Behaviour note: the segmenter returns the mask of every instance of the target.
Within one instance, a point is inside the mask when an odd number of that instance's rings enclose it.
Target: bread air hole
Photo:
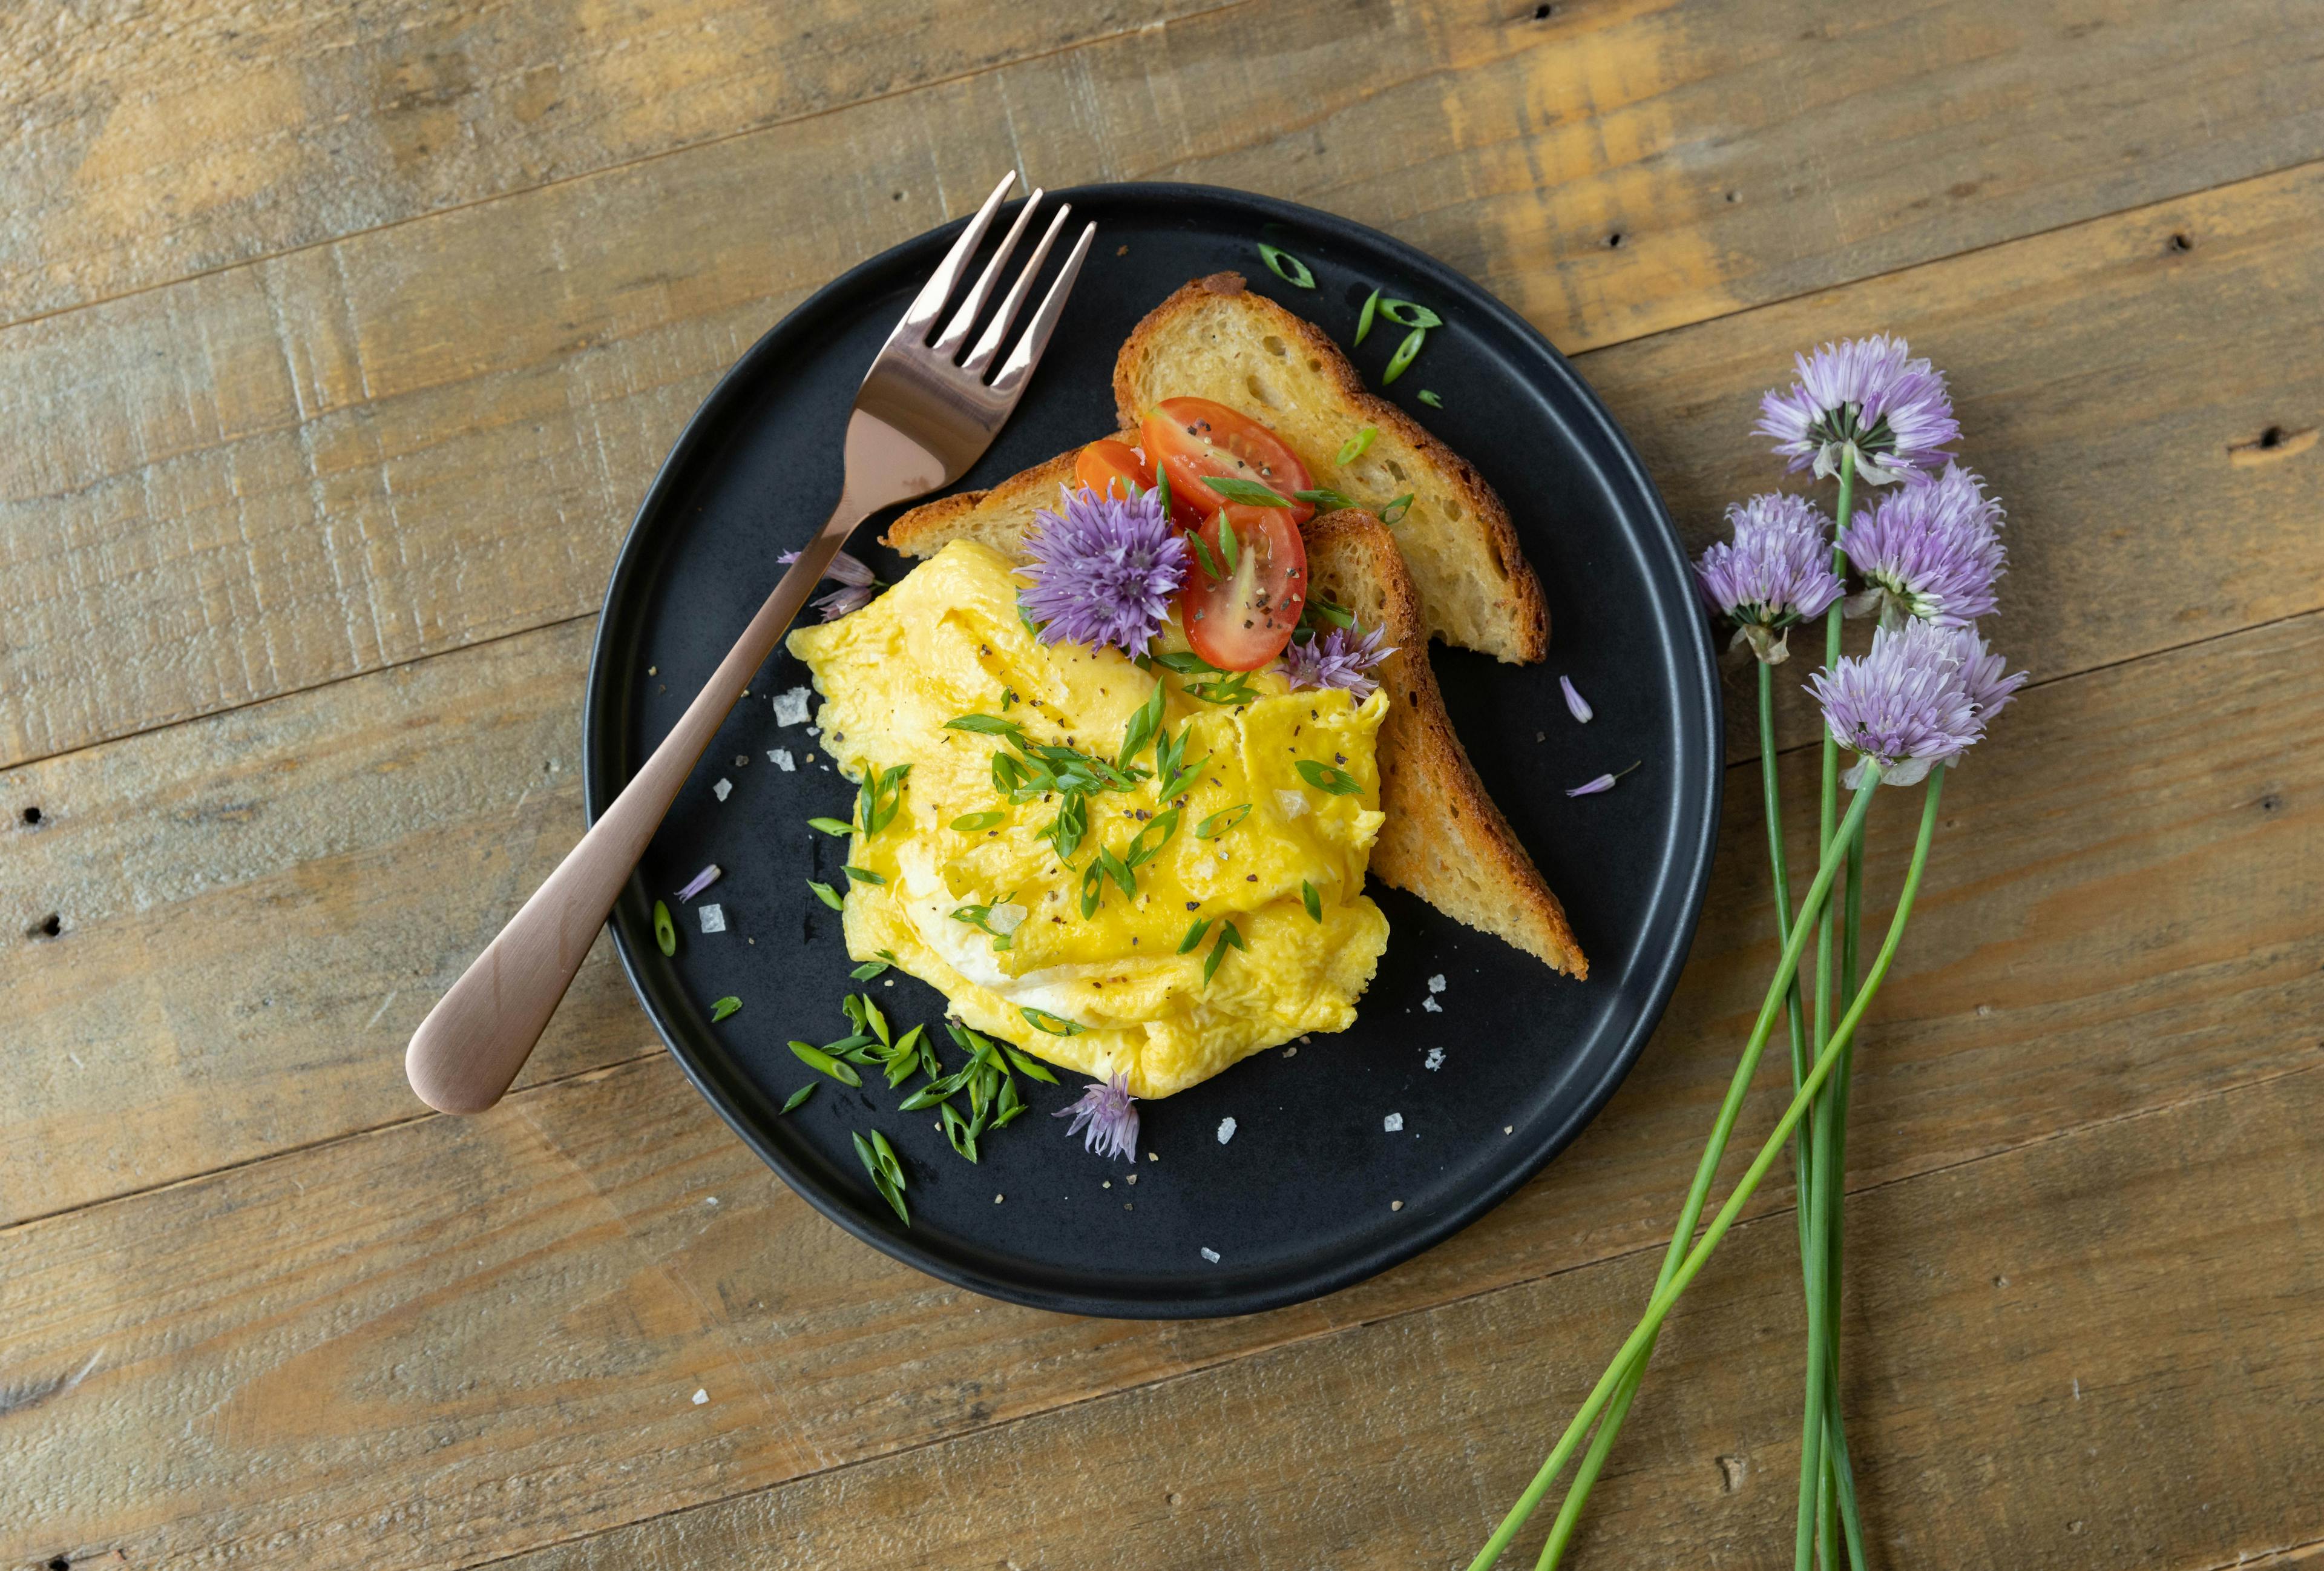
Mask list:
[[[1443,504],[1443,509],[1448,520],[1458,521],[1462,515],[1462,509],[1459,500],[1448,497]]]
[[[1282,405],[1272,390],[1255,374],[1246,376],[1247,390],[1255,401],[1270,409],[1280,409]]]
[[[1278,358],[1285,358],[1287,354],[1287,346],[1280,337],[1270,335],[1262,338],[1263,346],[1268,353]]]

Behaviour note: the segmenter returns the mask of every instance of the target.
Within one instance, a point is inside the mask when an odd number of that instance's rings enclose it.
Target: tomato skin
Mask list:
[[[1261,423],[1213,400],[1185,397],[1165,399],[1148,412],[1140,426],[1140,447],[1150,463],[1169,477],[1173,517],[1183,528],[1193,529],[1213,517],[1220,495],[1203,484],[1204,476],[1239,478],[1262,484],[1291,503],[1289,513],[1294,524],[1305,522],[1315,512],[1312,504],[1296,500],[1294,493],[1314,487],[1310,473],[1292,450]]]
[[[1140,492],[1153,489],[1156,484],[1155,473],[1137,448],[1114,439],[1104,439],[1086,445],[1076,456],[1074,467],[1075,484],[1102,496],[1111,494],[1126,496],[1130,487]]]
[[[1194,533],[1222,575],[1215,578],[1203,568],[1204,553],[1197,550],[1179,605],[1181,623],[1194,654],[1225,670],[1253,670],[1270,663],[1289,642],[1305,609],[1306,560],[1303,540],[1288,510],[1231,504],[1214,513]],[[1227,568],[1220,524],[1222,519],[1232,526],[1238,544],[1234,568]]]

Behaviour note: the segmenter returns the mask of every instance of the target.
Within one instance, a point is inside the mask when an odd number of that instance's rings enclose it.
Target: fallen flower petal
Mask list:
[[[1600,775],[1580,786],[1569,789],[1565,793],[1571,798],[1601,793],[1610,790],[1621,777],[1640,767],[1641,761],[1620,771]]]
[[[1561,675],[1559,679],[1561,689],[1569,711],[1578,722],[1588,725],[1592,719],[1595,713],[1567,676]]]
[[[721,876],[722,869],[714,864],[704,868],[678,892],[676,897],[682,902],[691,900],[700,893]]]

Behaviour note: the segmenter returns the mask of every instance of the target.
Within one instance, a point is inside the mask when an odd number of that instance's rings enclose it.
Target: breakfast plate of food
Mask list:
[[[1037,379],[982,460],[947,494],[872,520],[711,744],[613,910],[619,955],[657,1029],[712,1106],[791,1187],[858,1238],[938,1277],[1001,1298],[1072,1312],[1142,1317],[1249,1313],[1333,1290],[1400,1261],[1473,1221],[1541,1169],[1601,1107],[1646,1042],[1685,957],[1706,880],[1720,801],[1720,715],[1707,632],[1674,531],[1628,443],[1571,366],[1524,320],[1446,266],[1358,224],[1261,197],[1182,185],[1111,185],[1060,193],[1098,232]],[[911,240],[826,285],[744,354],[690,421],[641,508],[610,582],[585,701],[585,782],[594,818],[662,737],[789,553],[816,531],[838,486],[837,430],[872,356],[959,225]]]

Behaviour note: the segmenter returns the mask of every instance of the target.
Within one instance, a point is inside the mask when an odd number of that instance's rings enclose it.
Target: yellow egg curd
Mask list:
[[[1218,679],[1139,665],[1113,650],[1039,642],[1019,615],[1010,561],[981,542],[953,542],[862,611],[788,635],[825,699],[816,721],[827,753],[853,781],[910,766],[873,817],[893,812],[871,834],[858,806],[851,852],[844,929],[853,958],[886,957],[941,990],[966,1024],[1059,1065],[1102,1077],[1123,1073],[1134,1095],[1166,1096],[1299,1034],[1346,1029],[1388,939],[1387,919],[1362,891],[1369,851],[1381,824],[1374,746],[1387,697],[1289,688],[1274,672],[1250,673],[1247,691],[1213,703],[1187,690]],[[1103,772],[1046,747],[1131,770],[1094,790],[1044,789],[1043,767],[1087,781]],[[1124,739],[1161,683],[1160,733],[1124,761]],[[1183,767],[1166,800],[1156,772],[1175,753]],[[1175,620],[1157,642],[1163,656],[1185,650]],[[1079,801],[1080,835],[1052,828]]]

